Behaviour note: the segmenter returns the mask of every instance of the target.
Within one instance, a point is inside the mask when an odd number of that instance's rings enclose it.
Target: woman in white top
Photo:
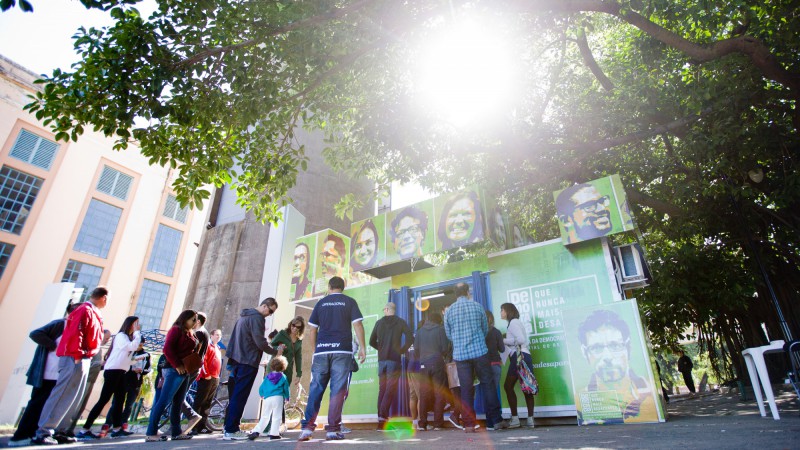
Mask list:
[[[95,420],[112,397],[124,398],[125,392],[125,373],[131,368],[131,354],[138,349],[141,340],[139,319],[135,316],[129,316],[124,321],[119,331],[113,339],[105,358],[104,369],[104,383],[98,400],[91,410],[81,432],[76,437],[80,440],[97,439],[104,436],[108,429],[105,425],[99,436],[92,433],[91,428]],[[113,428],[112,437],[119,437],[131,434],[122,429],[122,408],[125,400],[115,402],[114,407],[108,413],[112,419]]]
[[[503,341],[505,345],[511,349],[512,353],[509,358],[510,366],[503,387],[507,397],[512,417],[509,423],[509,428],[518,428],[521,424],[518,416],[517,407],[517,399],[514,387],[518,380],[517,367],[517,352],[521,350],[524,361],[532,368],[532,361],[529,348],[529,336],[524,326],[520,320],[520,315],[516,306],[510,303],[505,303],[501,305],[501,320],[508,320],[507,332]],[[527,414],[526,426],[533,427],[534,394],[524,394],[527,410]]]

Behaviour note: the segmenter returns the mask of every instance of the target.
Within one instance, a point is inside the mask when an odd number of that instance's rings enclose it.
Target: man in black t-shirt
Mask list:
[[[330,381],[330,396],[326,440],[342,440],[346,436],[340,432],[341,416],[347,384],[347,380],[351,370],[352,349],[352,333],[351,328],[355,330],[359,345],[358,356],[360,364],[365,361],[365,347],[363,318],[356,300],[342,293],[346,284],[341,277],[335,276],[328,281],[329,294],[320,300],[314,308],[308,321],[308,327],[304,340],[315,348],[311,367],[312,377],[307,406],[301,424],[303,429],[297,441],[309,441],[316,426],[316,420],[321,399]]]

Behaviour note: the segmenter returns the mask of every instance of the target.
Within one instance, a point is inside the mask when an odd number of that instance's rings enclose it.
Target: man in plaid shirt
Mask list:
[[[445,333],[453,345],[453,358],[456,362],[461,389],[462,417],[465,433],[475,433],[475,423],[473,373],[478,376],[485,403],[487,427],[491,430],[508,428],[508,423],[502,419],[499,401],[496,394],[497,389],[492,376],[491,364],[488,358],[485,337],[488,331],[488,323],[483,308],[471,299],[468,284],[459,282],[454,289],[458,300],[445,312]]]

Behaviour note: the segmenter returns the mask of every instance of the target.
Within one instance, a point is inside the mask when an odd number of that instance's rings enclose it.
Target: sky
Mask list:
[[[108,13],[97,10],[87,10],[78,0],[30,0],[34,8],[33,13],[23,13],[17,6],[0,14],[0,54],[37,74],[51,74],[54,69],[69,70],[71,65],[79,59],[74,50],[72,37],[79,27],[98,27],[107,26],[113,23]],[[392,209],[397,209],[433,196],[414,183],[402,186],[395,183],[393,187]],[[144,5],[137,8],[147,16],[155,5],[149,0],[145,0]]]
[[[18,6],[0,13],[0,54],[35,73],[50,75],[55,68],[66,70],[79,59],[74,50],[72,37],[81,25],[87,28],[106,26],[113,23],[107,12],[96,10],[87,10],[78,0],[29,0],[35,10],[31,13],[23,13]],[[145,8],[140,6],[139,11],[145,13]]]

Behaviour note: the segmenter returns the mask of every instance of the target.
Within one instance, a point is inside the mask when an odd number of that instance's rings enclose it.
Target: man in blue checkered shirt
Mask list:
[[[496,386],[493,379],[491,365],[487,355],[488,351],[485,342],[485,337],[488,331],[488,323],[483,308],[471,299],[468,284],[459,282],[454,289],[458,300],[445,312],[445,333],[453,345],[453,358],[456,362],[461,389],[462,417],[465,433],[475,433],[475,423],[473,374],[477,374],[485,403],[487,427],[491,430],[507,428],[509,424],[502,419]]]

